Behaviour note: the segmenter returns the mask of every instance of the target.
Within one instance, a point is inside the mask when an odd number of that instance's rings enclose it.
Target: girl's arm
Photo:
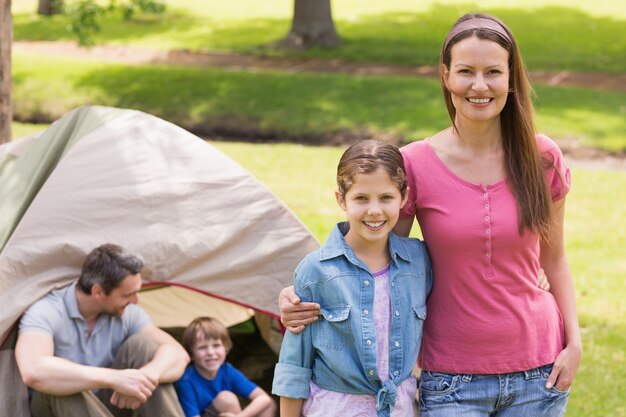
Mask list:
[[[560,390],[566,390],[571,386],[578,368],[582,353],[582,343],[575,304],[575,292],[565,252],[564,241],[564,216],[565,200],[564,198],[553,205],[555,221],[551,235],[548,241],[541,243],[540,256],[540,263],[550,281],[551,292],[555,299],[564,321],[565,339],[566,346],[557,357],[546,385],[549,388],[553,386]]]
[[[303,403],[303,399],[297,399],[284,397],[280,397],[280,417],[300,417]]]

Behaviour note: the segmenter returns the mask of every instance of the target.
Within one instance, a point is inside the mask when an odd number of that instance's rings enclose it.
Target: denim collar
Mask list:
[[[330,235],[321,247],[319,253],[319,260],[322,261],[332,259],[343,255],[352,263],[356,265],[363,264],[358,260],[349,246],[345,241],[344,237],[348,232],[350,227],[348,222],[339,222],[333,229]],[[393,262],[397,267],[397,259],[398,257],[405,261],[410,262],[410,258],[400,237],[393,232],[389,233],[389,242],[388,244],[390,256]]]

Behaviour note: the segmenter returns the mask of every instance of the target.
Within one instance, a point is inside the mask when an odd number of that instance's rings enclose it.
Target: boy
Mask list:
[[[232,347],[232,342],[225,326],[217,320],[209,317],[200,317],[193,320],[186,329],[183,335],[183,345],[191,357],[192,362],[185,371],[182,377],[175,385],[178,397],[186,417],[238,416],[245,417],[271,417],[275,415],[276,407],[272,398],[262,389],[245,377],[241,372],[225,361],[226,356]],[[252,402],[242,410],[237,396],[246,397]]]

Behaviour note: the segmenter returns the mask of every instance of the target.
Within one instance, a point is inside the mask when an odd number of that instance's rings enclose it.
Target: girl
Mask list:
[[[392,231],[398,220],[400,210],[407,200],[406,174],[402,156],[397,148],[379,141],[367,140],[356,143],[346,150],[338,164],[336,200],[346,213],[348,221],[337,225],[320,249],[308,255],[295,270],[295,290],[302,300],[319,302],[322,319],[308,327],[299,335],[286,332],[273,382],[273,393],[281,396],[281,417],[318,416],[412,416],[417,384],[411,373],[416,361],[422,334],[422,324],[426,314],[426,299],[432,284],[430,261],[425,247],[420,240],[397,237]]]
[[[457,20],[444,41],[439,69],[446,104],[453,126],[428,139],[410,144],[402,150],[408,173],[409,197],[395,230],[407,236],[416,217],[432,257],[436,284],[428,301],[429,316],[424,328],[420,393],[420,410],[423,417],[463,415],[472,416],[564,416],[569,393],[582,353],[582,345],[576,313],[573,284],[565,254],[563,232],[565,197],[569,189],[570,177],[559,148],[549,138],[535,133],[529,83],[515,39],[509,29],[497,18],[483,14],[468,14]],[[551,295],[537,288],[535,279],[541,266],[551,282]],[[300,312],[285,321],[300,324],[309,312]]]

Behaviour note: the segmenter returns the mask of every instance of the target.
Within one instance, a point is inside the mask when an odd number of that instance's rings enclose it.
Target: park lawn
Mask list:
[[[14,122],[11,127],[12,129],[12,135],[13,139],[16,139],[38,133],[48,128],[48,124],[44,124],[24,123]]]
[[[478,10],[477,5],[467,2],[394,0],[382,2],[364,2],[356,0],[333,1],[336,26],[344,42],[341,48],[329,50],[317,49],[304,52],[280,52],[271,47],[271,43],[283,37],[289,31],[292,6],[291,0],[235,0],[227,2],[201,2],[189,0],[170,0],[167,12],[161,16],[140,16],[132,22],[123,22],[118,15],[102,18],[102,30],[93,37],[96,43],[118,44],[161,49],[220,50],[267,55],[291,55],[414,66],[419,65],[436,65],[443,38],[454,21],[465,12]],[[499,16],[508,24],[517,38],[529,70],[562,70],[626,73],[626,36],[625,9],[618,0],[591,3],[580,1],[512,1],[503,6],[495,0],[481,2],[482,10]],[[68,20],[66,16],[42,17],[35,14],[35,3],[31,0],[14,2],[14,40],[69,40],[73,37],[67,30]]]
[[[626,195],[618,190],[626,190],[626,172],[593,170],[574,167],[572,171],[573,185],[567,200],[566,223],[566,243],[569,260],[576,287],[577,300],[584,345],[584,356],[570,398],[567,417],[598,416],[626,416],[626,375],[623,371],[626,361],[623,348],[626,344],[626,304],[622,302],[626,289],[626,282],[623,277],[626,266],[623,250],[626,245],[626,228],[622,225],[626,214]],[[289,144],[257,145],[238,143],[210,142],[248,169],[294,211],[321,242],[325,239],[335,222],[345,218],[334,199],[336,165],[343,149],[332,147],[310,147]]]
[[[74,59],[42,56],[26,53],[15,53],[13,57],[14,111],[16,120],[23,122],[51,122],[77,106],[96,104],[143,110],[195,132],[209,132],[216,126],[235,133],[245,131],[268,135],[277,139],[319,136],[343,131],[391,134],[411,140],[428,136],[448,126],[449,121],[441,95],[439,83],[436,79],[383,76],[355,76],[339,74],[300,73],[296,74],[273,71],[229,71],[220,69],[159,65],[126,65]],[[626,123],[625,112],[626,94],[573,88],[537,86],[537,122],[539,130],[558,140],[572,141],[576,144],[618,151],[626,149]]]

